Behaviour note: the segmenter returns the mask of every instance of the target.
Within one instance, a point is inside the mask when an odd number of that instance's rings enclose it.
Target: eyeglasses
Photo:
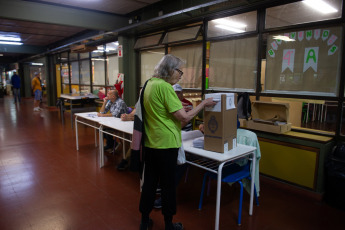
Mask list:
[[[179,69],[175,69],[180,75],[181,77],[183,75],[183,71],[182,71]]]

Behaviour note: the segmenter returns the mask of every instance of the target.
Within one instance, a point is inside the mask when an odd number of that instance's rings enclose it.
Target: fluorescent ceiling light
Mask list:
[[[219,28],[227,30],[238,33],[242,33],[246,31],[239,29],[228,26],[222,25],[216,25],[217,28]]]
[[[304,0],[303,3],[304,3],[310,7],[324,14],[334,13],[338,11],[338,10],[331,6],[327,3],[321,0]]]
[[[22,42],[18,42],[4,41],[0,41],[0,44],[15,45],[23,45],[23,43]]]
[[[31,65],[39,66],[43,66],[45,64],[41,63],[31,63]]]
[[[5,35],[0,35],[0,41],[13,41],[20,42],[21,40],[21,38],[17,36]]]
[[[3,54],[0,54],[0,56],[3,56]]]
[[[224,19],[215,19],[217,20],[213,20],[213,22],[227,26],[238,28],[244,28],[248,25],[242,23],[236,22],[230,20]]]
[[[279,35],[275,36],[273,36],[273,39],[287,41],[295,41],[295,39],[292,39],[287,36]]]

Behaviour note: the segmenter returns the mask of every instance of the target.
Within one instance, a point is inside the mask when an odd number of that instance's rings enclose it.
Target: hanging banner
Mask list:
[[[270,57],[274,58],[275,56],[275,51],[274,53],[273,49],[270,49],[268,52],[268,53],[270,56]]]
[[[314,31],[314,39],[317,40],[320,38],[321,34],[321,29],[317,29],[315,30]]]
[[[312,36],[312,30],[307,30],[306,33],[306,38],[309,42],[311,40]]]
[[[282,72],[284,72],[284,70],[288,68],[292,73],[294,70],[294,63],[295,53],[295,49],[284,49],[283,52],[282,68]]]
[[[310,48],[305,48],[304,61],[303,72],[304,72],[311,67],[315,72],[317,72],[317,68],[318,58],[319,47],[308,47]]]
[[[291,31],[290,36],[289,38],[295,40],[296,40],[296,32],[292,32]]]
[[[328,51],[328,55],[332,55],[337,51],[338,47],[335,45],[333,45]]]
[[[304,31],[299,31],[298,34],[298,40],[301,41],[304,39]]]
[[[271,44],[272,48],[275,50],[279,49],[278,48],[277,42],[275,41],[274,40]]]
[[[323,30],[322,35],[322,40],[325,41],[329,36],[329,32],[331,31],[327,30]]]
[[[337,40],[337,36],[333,35],[328,39],[327,44],[327,45],[331,45]]]

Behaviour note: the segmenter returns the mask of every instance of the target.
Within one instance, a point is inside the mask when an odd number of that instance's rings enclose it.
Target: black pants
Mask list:
[[[159,149],[145,148],[145,160],[144,183],[142,189],[141,197],[140,202],[139,209],[142,214],[148,216],[151,211],[152,211],[155,198],[158,181],[160,182],[161,189],[162,205],[162,212],[165,217],[171,217],[176,214],[176,184],[175,180],[176,176],[176,165],[178,152],[178,148],[166,149]]]
[[[111,135],[104,133],[103,136],[104,139],[106,139],[106,147],[109,148],[113,148],[114,146],[114,137]],[[107,128],[105,128],[104,131],[109,132],[109,133],[113,131],[113,129]]]

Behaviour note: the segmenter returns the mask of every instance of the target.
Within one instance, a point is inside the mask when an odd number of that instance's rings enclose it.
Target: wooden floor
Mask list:
[[[98,150],[95,146],[93,129],[83,126],[79,126],[80,142],[80,150],[76,152],[75,139],[75,134],[71,128],[69,114],[65,114],[66,123],[62,126],[58,111],[45,109],[41,112],[33,112],[33,99],[23,99],[21,104],[14,104],[11,96],[0,97],[0,230],[135,230],[139,229],[140,217],[138,206],[140,196],[139,187],[139,182],[137,174],[129,171],[120,172],[116,170],[116,165],[121,159],[121,154],[117,154],[114,158],[106,158],[106,164],[105,168],[99,168]],[[261,180],[260,206],[254,206],[253,216],[248,216],[248,193],[244,197],[242,226],[237,226],[236,222],[238,207],[239,187],[223,184],[221,207],[220,229],[292,230],[312,229],[316,230],[333,229],[345,229],[345,212],[331,207],[325,203],[269,183],[265,180]],[[178,208],[174,221],[182,222],[187,230],[214,230],[215,202],[215,183],[212,184],[210,197],[205,197],[203,210],[197,210],[203,174],[202,170],[190,167],[187,182],[182,181],[179,186],[177,194]],[[154,222],[153,230],[165,229],[160,210],[154,210],[151,215]]]

